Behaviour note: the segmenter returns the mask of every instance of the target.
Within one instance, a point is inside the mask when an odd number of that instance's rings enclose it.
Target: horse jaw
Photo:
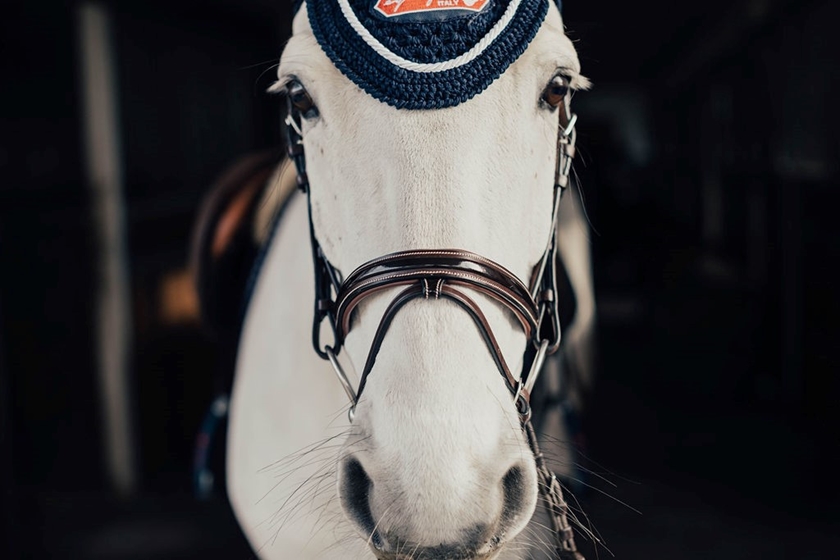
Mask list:
[[[344,77],[323,54],[310,32],[304,9],[296,18],[294,35],[284,53],[279,73],[281,82],[293,75],[304,83],[320,109],[319,119],[304,123],[304,138],[312,195],[312,215],[317,236],[329,260],[346,274],[371,258],[398,250],[417,248],[459,248],[478,253],[507,267],[526,282],[549,237],[557,116],[539,104],[540,92],[559,69],[575,77],[578,65],[572,45],[564,35],[559,14],[553,4],[542,28],[527,50],[498,80],[470,101],[452,108],[432,111],[400,111],[372,99]],[[437,557],[474,549],[476,558],[491,558],[526,525],[536,504],[536,471],[509,393],[473,323],[462,311],[444,301],[410,303],[396,316],[370,376],[339,464],[342,505],[358,531],[381,551],[416,546]],[[392,293],[384,293],[361,306],[345,347],[354,364],[363,364],[376,327]],[[513,371],[518,371],[526,341],[512,319],[494,303],[475,294]],[[362,505],[351,490],[366,479]]]

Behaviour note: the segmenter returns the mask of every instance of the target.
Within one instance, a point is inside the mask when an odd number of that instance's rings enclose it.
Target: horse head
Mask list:
[[[538,500],[538,469],[522,423],[528,400],[521,381],[546,349],[533,347],[541,309],[521,309],[504,298],[543,297],[534,279],[542,278],[556,223],[558,136],[570,131],[568,105],[572,91],[586,86],[573,45],[566,36],[558,7],[550,1],[467,2],[453,15],[426,2],[309,2],[295,17],[292,36],[282,55],[275,89],[289,95],[292,155],[298,158],[299,178],[306,188],[316,266],[323,278],[320,320],[336,322],[337,342],[319,345],[332,361],[353,362],[362,373],[361,385],[352,387],[352,422],[336,467],[338,495],[345,515],[378,558],[493,558],[528,525]],[[466,40],[453,31],[455,45],[423,35],[423,25],[477,34]],[[371,9],[408,10],[403,24]],[[382,38],[385,25],[406,33],[393,43]],[[358,52],[347,53],[342,45],[361,41]],[[382,265],[376,258],[397,253],[400,257]]]

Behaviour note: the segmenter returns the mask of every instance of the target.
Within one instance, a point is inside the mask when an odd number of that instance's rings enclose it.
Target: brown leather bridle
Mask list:
[[[309,183],[307,175],[300,112],[288,97],[288,114],[286,120],[288,154],[297,168],[297,185],[307,196],[310,236],[315,274],[315,306],[312,339],[315,352],[332,365],[351,403],[349,414],[352,422],[355,409],[382,344],[394,317],[406,303],[415,299],[447,299],[457,304],[473,319],[512,395],[537,466],[540,492],[548,511],[556,538],[555,551],[560,560],[585,560],[576,548],[573,532],[568,520],[568,508],[558,479],[547,467],[531,422],[530,395],[546,356],[558,350],[561,337],[558,305],[556,264],[557,252],[556,235],[559,203],[569,184],[569,175],[575,151],[577,116],[570,111],[570,91],[560,105],[551,231],[545,251],[534,269],[528,286],[504,267],[485,257],[460,249],[422,249],[396,252],[365,262],[344,279],[326,257],[316,237],[312,217]],[[352,312],[365,299],[382,291],[396,287],[402,288],[387,307],[378,326],[362,371],[358,388],[354,388],[337,358],[351,325]],[[511,312],[519,322],[528,341],[521,372],[518,378],[510,371],[485,315],[464,288],[485,295]],[[327,320],[334,334],[334,344],[327,345],[320,343],[322,325]]]

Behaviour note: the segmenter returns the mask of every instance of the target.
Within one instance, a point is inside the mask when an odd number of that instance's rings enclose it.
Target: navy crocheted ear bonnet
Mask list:
[[[397,108],[428,109],[455,106],[482,92],[522,54],[536,34],[547,13],[549,0],[305,0],[310,24],[319,45],[339,70],[371,96]],[[294,6],[295,14],[304,0],[297,0]]]

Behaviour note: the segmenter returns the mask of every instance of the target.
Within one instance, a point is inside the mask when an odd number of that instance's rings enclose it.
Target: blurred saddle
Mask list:
[[[279,147],[241,158],[227,169],[206,195],[199,210],[193,232],[190,261],[199,301],[202,324],[206,326],[214,336],[235,344],[238,336],[253,267],[270,233],[272,223],[295,191],[295,172]]]

